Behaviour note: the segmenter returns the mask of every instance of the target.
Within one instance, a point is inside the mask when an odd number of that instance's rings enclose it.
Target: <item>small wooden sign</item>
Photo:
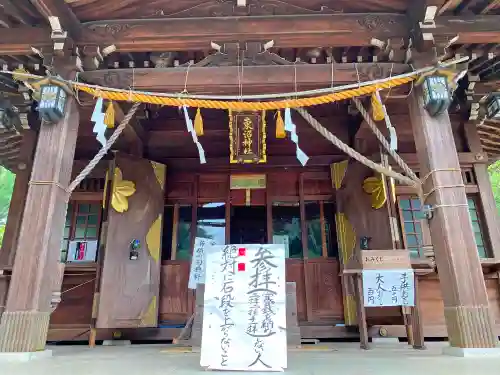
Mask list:
[[[411,269],[411,262],[408,250],[362,250],[359,255],[354,257],[349,261],[344,270],[343,273],[347,274],[352,273],[358,273],[364,270],[379,270],[402,269]]]
[[[385,269],[400,269],[411,268],[411,264],[409,254],[409,252],[405,250],[367,250],[365,251],[361,251],[361,266],[363,270],[376,269],[376,270]]]
[[[230,175],[230,189],[233,190],[260,189],[266,188],[266,174],[253,174],[249,175]]]
[[[230,157],[230,163],[264,163],[267,161],[266,148],[266,132],[265,111],[259,112],[234,112],[230,111],[229,116]]]

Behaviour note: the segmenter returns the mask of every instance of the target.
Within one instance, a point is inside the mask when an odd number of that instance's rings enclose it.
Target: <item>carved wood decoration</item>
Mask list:
[[[195,64],[196,67],[221,66],[241,66],[264,65],[289,65],[293,63],[268,50],[267,43],[266,44],[258,42],[249,42],[245,43],[225,43],[218,51]],[[269,47],[275,42],[269,41]]]
[[[334,13],[367,11],[374,12],[404,12],[406,6],[405,2],[398,0],[385,1],[375,0],[360,2],[354,2],[347,0],[246,0],[246,6],[238,7],[237,0],[181,0],[177,1],[163,0],[153,0],[148,2],[148,7],[144,7],[142,0],[130,0],[126,2],[76,0],[72,0],[70,4],[73,10],[83,22],[98,19],[141,18],[149,19],[154,18],[214,17],[245,16],[312,14],[336,14]]]
[[[153,327],[157,326],[160,280],[161,256],[161,234],[164,199],[164,192],[165,166],[142,159],[118,155],[116,161],[123,175],[123,179],[134,182],[136,187],[136,192],[128,198],[128,211],[121,213],[111,209],[109,213],[109,223],[103,267],[100,299],[97,322],[97,328],[122,328]],[[139,240],[141,244],[138,260],[130,260],[130,242],[135,239]]]

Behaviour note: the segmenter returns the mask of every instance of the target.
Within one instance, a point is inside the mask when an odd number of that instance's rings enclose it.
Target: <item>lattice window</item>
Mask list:
[[[420,201],[417,197],[405,196],[399,196],[398,200],[400,215],[400,220],[405,248],[409,249],[411,257],[416,257],[423,256],[422,249],[423,243],[421,215],[420,212]],[[488,258],[488,249],[486,244],[481,215],[479,204],[478,197],[474,195],[469,195],[468,200],[469,210],[474,234],[480,258]]]
[[[416,257],[423,256],[422,250],[423,242],[423,237],[421,223],[421,213],[420,215],[421,206],[420,199],[413,197],[407,197],[399,196],[398,200],[400,215],[400,219],[405,247],[410,251],[410,257]]]
[[[473,230],[478,251],[480,258],[488,258],[483,229],[480,212],[479,213],[478,207],[477,196],[468,196],[469,211],[471,219]]]
[[[465,185],[477,185],[476,177],[472,168],[462,168],[461,171],[463,180]]]
[[[66,262],[69,241],[78,240],[98,240],[99,228],[101,217],[101,202],[77,202],[73,201],[68,206],[61,248],[61,261]]]

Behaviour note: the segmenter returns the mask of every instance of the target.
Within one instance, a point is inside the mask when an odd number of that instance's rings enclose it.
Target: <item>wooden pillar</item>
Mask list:
[[[431,118],[424,108],[420,90],[415,90],[409,98],[409,107],[418,158],[419,158],[421,178],[428,176],[423,187],[424,194],[429,194],[426,203],[434,206],[433,217],[429,222],[444,303],[445,317],[450,345],[457,348],[494,348],[497,340],[494,334],[492,314],[489,307],[485,284],[468,209],[467,200],[448,112]]]
[[[67,195],[66,190],[70,182],[79,122],[79,115],[76,101],[69,97],[64,118],[56,124],[42,124],[39,135],[20,233],[6,307],[0,323],[0,352],[30,352],[44,349],[47,336],[51,309],[52,292],[58,292],[54,278],[60,276],[59,268],[60,248],[67,206]]]
[[[32,169],[32,162],[37,136],[36,132],[29,130],[23,131],[23,137],[19,159],[19,164],[23,164],[24,168],[17,170],[15,180],[12,197],[11,200],[5,230],[4,237],[0,251],[0,267],[8,266],[12,266],[14,261],[15,251],[18,239],[28,189],[28,185]]]

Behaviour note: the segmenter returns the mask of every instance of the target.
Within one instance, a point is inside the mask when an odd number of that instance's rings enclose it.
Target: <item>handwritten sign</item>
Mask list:
[[[188,289],[196,289],[198,284],[205,284],[205,249],[209,246],[217,245],[214,240],[196,237],[195,241],[193,253],[190,270],[190,274],[188,284]]]
[[[202,341],[200,365],[217,370],[250,371],[282,371],[287,365],[286,310],[285,251],[283,245],[237,245],[211,246],[206,249],[206,276]]]
[[[414,306],[415,302],[414,291],[414,274],[412,269],[395,269],[391,270],[362,270],[363,283],[364,307],[370,307],[397,306]]]

